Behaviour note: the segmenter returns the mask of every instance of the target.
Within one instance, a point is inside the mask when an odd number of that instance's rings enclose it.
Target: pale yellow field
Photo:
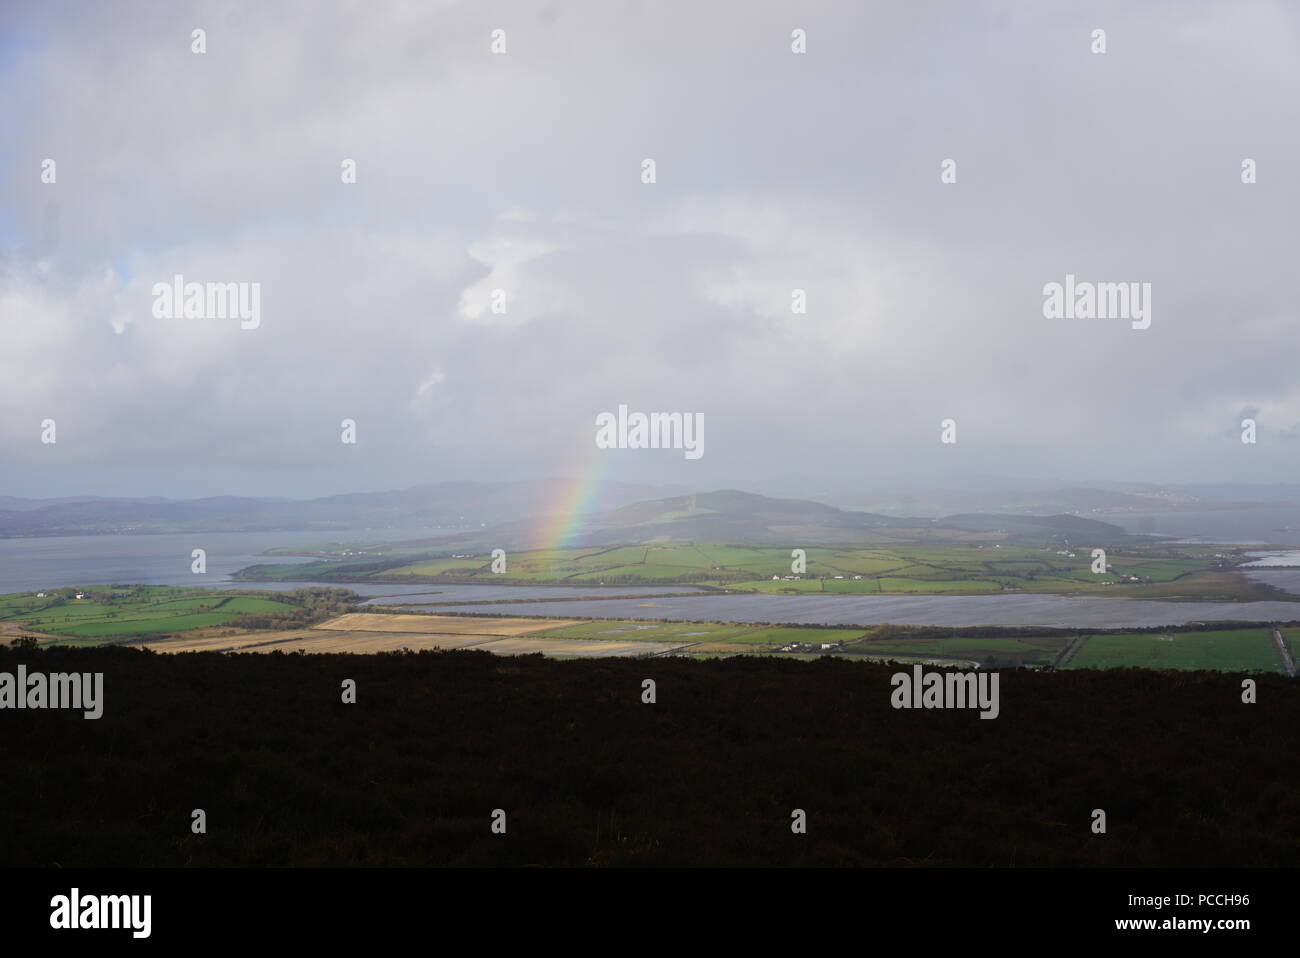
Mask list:
[[[146,644],[154,652],[175,653],[208,651],[215,652],[268,653],[273,651],[319,653],[354,653],[361,654],[404,650],[443,649],[447,650],[473,648],[504,655],[542,654],[591,657],[613,657],[651,655],[678,648],[681,644],[651,642],[561,639],[464,634],[454,635],[429,633],[349,631],[334,629],[265,632],[235,636],[172,640]]]
[[[428,615],[363,613],[349,613],[315,626],[314,629],[358,631],[398,632],[513,636],[578,624],[579,620],[512,618],[486,618]]]
[[[223,636],[198,636],[149,642],[129,643],[132,647],[149,649],[155,652],[253,650],[262,651],[258,646],[266,646],[266,651],[280,647],[279,643],[296,638],[310,636],[314,634],[311,630],[294,630],[290,631],[270,631]]]
[[[277,632],[264,632],[224,637],[170,640],[146,644],[154,652],[236,651],[269,653],[273,651],[292,652],[299,651],[325,653],[345,652],[370,653],[389,651],[432,649],[457,649],[492,641],[494,637],[485,635],[353,631],[308,629]]]
[[[593,639],[547,638],[542,632],[577,624],[574,620],[503,618],[498,619],[415,615],[357,613],[344,615],[311,628],[294,630],[257,632],[222,636],[198,636],[139,644],[156,652],[242,652],[373,653],[390,651],[476,648],[503,655],[542,654],[589,657],[643,656],[669,651],[690,643]]]
[[[282,647],[286,651],[302,651],[310,653],[352,653],[363,654],[392,651],[449,650],[481,646],[492,641],[492,637],[463,635],[399,633],[342,632],[335,630],[324,630],[314,638],[288,643]]]

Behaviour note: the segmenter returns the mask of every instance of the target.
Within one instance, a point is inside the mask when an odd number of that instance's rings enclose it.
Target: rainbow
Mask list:
[[[594,499],[608,472],[613,456],[600,454],[604,451],[593,447],[584,468],[580,472],[578,478],[561,480],[554,505],[545,511],[540,521],[536,549],[560,549],[572,545],[572,541],[582,530],[584,514],[590,510]]]

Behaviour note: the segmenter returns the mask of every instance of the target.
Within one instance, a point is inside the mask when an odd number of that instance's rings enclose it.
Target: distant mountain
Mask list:
[[[1115,525],[1076,516],[960,515],[942,518],[893,517],[848,510],[809,500],[779,499],[733,489],[632,503],[606,512],[590,514],[572,523],[562,544],[587,546],[664,541],[698,541],[762,544],[871,546],[905,542],[1005,541],[1038,545],[1074,541],[1103,546],[1127,543],[1134,538]],[[555,518],[546,516],[505,523],[489,530],[418,543],[400,543],[405,548],[420,547],[476,550],[499,547],[520,550],[555,546]]]
[[[556,504],[572,497],[573,480],[554,479],[511,482],[448,481],[393,491],[347,494],[308,500],[296,500],[224,496],[189,500],[80,497],[45,500],[0,498],[0,537],[255,531],[318,531],[326,538],[346,532],[374,538],[410,538],[417,529],[445,527],[451,530],[488,526],[555,510]],[[645,485],[610,481],[584,485],[587,509],[606,510],[665,493],[663,488]]]
[[[940,528],[977,533],[994,533],[1021,542],[1058,542],[1104,546],[1128,542],[1136,538],[1117,526],[1097,520],[1068,514],[1044,516],[974,514],[947,516],[933,521]]]
[[[28,511],[49,506],[53,506],[91,502],[104,501],[102,497],[85,496],[43,499],[34,499],[6,496],[0,496],[0,511]],[[168,500],[161,498],[140,501],[164,502]]]
[[[1067,514],[1100,516],[1196,510],[1220,510],[1250,508],[1296,500],[1295,487],[1275,486],[1252,488],[1248,486],[1127,486],[1091,484],[1074,487],[1018,489],[949,490],[914,488],[903,491],[829,494],[815,498],[841,507],[885,514],[939,516],[961,513],[985,513],[1035,515]]]
[[[763,482],[738,481],[728,492],[700,493],[693,513],[680,507],[688,489],[611,481],[580,484],[589,521],[575,526],[594,541],[647,522],[667,537],[690,537],[693,529],[735,530],[736,536],[781,536],[804,528],[819,529],[830,514],[807,511],[813,505],[856,513],[867,518],[838,517],[832,524],[844,532],[876,530],[882,541],[897,541],[891,530],[911,530],[917,536],[933,519],[974,514],[1032,517],[1072,516],[1090,518],[1167,512],[1254,509],[1282,504],[1300,504],[1300,485],[1232,483],[1179,485],[1087,480],[1063,481],[1017,479],[1013,477],[974,477],[953,490],[935,476],[907,481],[886,477],[839,478],[787,476]],[[425,530],[487,528],[554,513],[558,505],[572,500],[578,482],[567,478],[523,481],[445,481],[396,490],[344,494],[306,500],[260,497],[219,496],[192,500],[82,496],[42,499],[0,496],[0,537],[238,531],[322,533],[322,540],[367,541],[413,539]],[[752,515],[745,511],[759,500],[803,505],[766,506]],[[640,510],[621,515],[603,515],[633,503]],[[576,525],[551,517],[545,527]],[[524,536],[526,525],[511,531]],[[663,514],[639,520],[657,510]]]

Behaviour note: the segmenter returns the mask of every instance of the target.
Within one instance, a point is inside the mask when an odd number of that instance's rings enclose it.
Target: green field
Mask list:
[[[816,645],[855,641],[861,638],[867,630],[861,629],[818,629],[794,627],[775,627],[773,628],[761,628],[727,639],[728,642],[750,645],[779,646],[791,643],[810,643]]]
[[[973,663],[981,668],[1039,668],[1054,665],[1076,636],[1066,631],[1036,635],[1009,634],[1000,636],[930,635],[921,632],[914,638],[891,626],[877,630],[618,620],[598,620],[537,633],[538,637],[641,640],[684,643],[679,653],[694,657],[738,654],[776,655],[797,658],[817,658],[828,654],[882,661],[947,663],[967,667]],[[1272,645],[1269,627],[1175,633],[1172,639],[1153,634],[1133,633],[1089,636],[1067,667],[1074,669],[1142,668],[1180,670],[1258,671],[1283,672],[1281,659]],[[694,645],[735,645],[733,654],[714,648],[692,652]],[[1295,649],[1300,642],[1300,628],[1283,630]],[[840,644],[838,648],[822,651],[821,644]],[[804,646],[793,651],[779,651],[792,645]]]
[[[246,615],[293,616],[301,610],[289,596],[166,586],[124,586],[50,590],[44,597],[31,593],[0,596],[0,624],[49,636],[48,644],[93,644],[125,637],[161,635],[227,625]],[[77,591],[85,594],[87,598],[75,599]]]
[[[1199,632],[1176,632],[1165,634],[1120,634],[1091,636],[1066,667],[1071,669],[1136,667],[1158,669],[1241,671],[1282,671],[1281,659],[1271,640],[1269,627],[1261,626],[1256,628]]]
[[[246,571],[250,579],[308,578],[343,581],[556,584],[620,587],[677,584],[773,593],[914,594],[994,594],[1008,591],[1197,599],[1235,599],[1277,597],[1268,587],[1250,583],[1234,571],[1242,553],[1231,547],[1150,544],[1108,551],[1106,572],[1093,573],[1091,550],[978,543],[904,544],[862,549],[809,547],[802,571],[794,572],[792,548],[707,542],[667,543],[539,550],[510,553],[505,574],[491,572],[492,556],[396,558],[362,567],[346,563],[313,563],[301,566],[263,565]]]
[[[654,642],[675,641],[692,644],[724,642],[737,645],[736,654],[779,647],[793,642],[816,644],[856,641],[866,633],[864,629],[849,629],[789,628],[718,623],[661,623],[641,621],[607,621],[601,620],[559,628],[536,634],[540,638],[617,639]]]
[[[854,646],[852,652],[877,656],[901,655],[906,657],[947,658],[976,662],[985,667],[1050,666],[1070,642],[1071,635],[1046,635],[1041,636],[999,638],[958,636],[954,637],[882,640],[867,640]]]

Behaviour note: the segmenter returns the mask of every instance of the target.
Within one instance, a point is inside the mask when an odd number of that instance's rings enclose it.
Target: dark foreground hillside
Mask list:
[[[464,652],[379,655],[164,655],[110,648],[0,651],[0,671],[103,671],[105,716],[88,722],[79,713],[1,710],[0,864],[40,866],[281,865],[1078,865],[1207,866],[1300,864],[1300,768],[1294,754],[1300,707],[1294,680],[1259,675],[1259,705],[1240,704],[1240,677],[1202,673],[1111,672],[1001,673],[1001,716],[983,721],[972,711],[893,710],[888,666],[826,658],[812,664],[755,659],[558,661]],[[807,835],[791,834],[791,811],[807,811]],[[357,705],[340,702],[340,683],[357,680]],[[657,704],[641,703],[642,679],[657,680]],[[1092,809],[1106,810],[1108,834],[1091,833]],[[207,812],[208,834],[191,834],[191,811]],[[506,811],[507,834],[490,831],[493,809]]]

